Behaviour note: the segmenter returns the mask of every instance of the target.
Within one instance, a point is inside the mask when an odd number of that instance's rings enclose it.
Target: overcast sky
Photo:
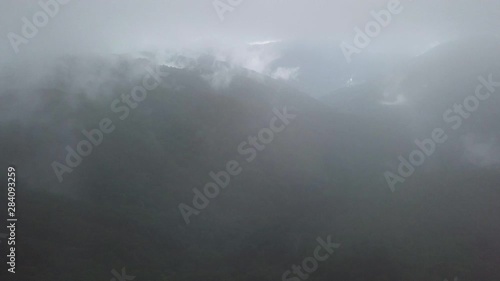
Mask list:
[[[124,52],[155,47],[196,47],[200,45],[223,45],[275,39],[296,39],[308,41],[336,39],[345,40],[354,37],[354,26],[363,27],[371,20],[370,11],[377,11],[386,7],[389,0],[245,0],[232,11],[224,14],[224,21],[220,20],[213,5],[213,0],[73,0],[61,7],[59,13],[26,44],[19,45],[20,53],[15,55],[7,35],[10,31],[21,35],[22,18],[26,17],[31,20],[36,12],[41,10],[37,0],[0,0],[0,26],[1,36],[0,45],[1,61],[12,60],[52,53],[60,54],[86,51],[105,52]],[[498,31],[500,10],[500,0],[431,0],[421,1],[400,0],[404,9],[402,13],[395,16],[390,25],[381,32],[378,42],[388,42],[396,46],[426,41],[430,42],[457,32],[481,32],[486,29]]]

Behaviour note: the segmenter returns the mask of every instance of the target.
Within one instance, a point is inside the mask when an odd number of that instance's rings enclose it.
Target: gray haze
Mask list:
[[[225,20],[221,22],[212,4],[213,0],[159,1],[147,0],[143,1],[121,0],[100,1],[96,0],[82,1],[74,0],[63,6],[58,14],[26,45],[21,45],[21,52],[16,57],[7,38],[9,32],[20,34],[22,25],[21,17],[30,19],[34,13],[40,9],[35,0],[7,1],[0,3],[0,51],[2,61],[56,54],[85,52],[118,53],[155,48],[207,46],[221,48],[255,41],[272,40],[294,40],[298,39],[311,41],[352,40],[355,26],[363,27],[371,18],[369,11],[385,8],[388,2],[384,0],[368,1],[356,0],[352,1],[324,0],[309,1],[299,0],[253,0],[244,1],[231,12],[225,13]],[[498,30],[499,1],[470,1],[429,0],[425,1],[401,1],[405,9],[373,43],[369,48],[400,52],[411,51],[416,45],[425,49],[425,45],[464,33]]]
[[[22,35],[23,21],[42,10],[37,0],[0,0],[0,149],[1,183],[7,183],[5,168],[13,165],[17,170],[16,201],[0,193],[1,209],[16,203],[22,218],[18,226],[17,280],[132,280],[117,275],[125,272],[135,280],[330,281],[461,281],[500,280],[500,172],[500,0],[401,0],[402,10],[350,60],[340,46],[354,43],[355,32],[374,20],[371,12],[385,10],[390,0],[243,0],[221,19],[213,5],[241,0],[70,0],[34,36],[14,49],[8,39]],[[308,277],[297,272],[302,266]]]

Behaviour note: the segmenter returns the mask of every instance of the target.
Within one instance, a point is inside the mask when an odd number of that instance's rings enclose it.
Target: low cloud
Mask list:
[[[296,80],[299,74],[300,67],[289,68],[279,67],[271,74],[272,79],[273,78],[275,79],[290,80]]]
[[[462,143],[464,150],[463,158],[466,162],[479,167],[486,167],[500,164],[500,147],[499,143],[497,139],[493,137],[488,138],[482,137],[472,134],[468,134],[462,138]]]

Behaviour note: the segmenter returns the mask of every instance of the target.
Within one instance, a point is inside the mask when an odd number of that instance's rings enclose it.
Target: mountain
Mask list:
[[[398,73],[336,90],[331,96],[318,100],[297,89],[293,83],[222,61],[211,55],[197,56],[174,55],[165,60],[153,53],[93,58],[64,57],[35,83],[21,83],[22,72],[9,76],[14,86],[3,90],[0,129],[3,144],[0,152],[4,166],[14,164],[19,170],[20,225],[19,270],[25,279],[68,280],[77,276],[83,280],[110,279],[109,269],[127,266],[128,272],[147,280],[278,280],[291,265],[310,255],[317,237],[330,237],[341,245],[315,274],[317,280],[359,280],[368,276],[373,280],[442,280],[456,273],[471,279],[498,276],[500,244],[496,243],[500,229],[491,213],[499,211],[498,170],[494,164],[478,170],[475,165],[451,165],[452,160],[469,150],[478,151],[473,137],[465,148],[455,134],[392,194],[384,175],[388,169],[397,170],[399,154],[406,157],[415,149],[414,138],[428,138],[434,128],[447,125],[440,120],[445,109],[475,89],[477,74],[499,73],[498,63],[472,46],[459,44],[442,47],[414,60]],[[81,132],[101,128],[103,119],[110,119],[115,127],[71,172],[64,173],[60,183],[54,170],[53,161],[67,164],[68,146],[74,150],[88,136]],[[230,161],[238,162],[242,172],[232,177],[226,187],[186,222],[180,207],[181,202],[194,208],[195,188],[202,191],[206,184],[215,181],[210,174],[226,170]],[[493,98],[462,127],[463,132],[486,138],[493,146],[496,135],[480,128],[479,123],[494,124],[498,111]],[[133,107],[116,110],[116,105],[127,107],[122,97],[144,82],[149,68],[161,72],[161,82]],[[284,128],[273,131],[273,137],[265,136],[280,119]],[[252,150],[251,137],[260,138],[266,140]],[[460,57],[478,64],[457,62]],[[400,95],[402,103],[389,104]],[[446,93],[435,100],[431,93]],[[477,229],[465,228],[476,224]]]

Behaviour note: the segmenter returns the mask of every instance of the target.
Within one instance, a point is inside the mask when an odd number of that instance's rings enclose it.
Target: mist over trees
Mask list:
[[[372,43],[349,62],[339,46],[346,40],[352,40],[354,27],[371,20],[369,10],[387,8],[387,1],[320,2],[311,4],[242,2],[220,20],[210,1],[200,1],[200,11],[191,4],[173,2],[136,4],[129,1],[104,3],[70,1],[60,5],[57,14],[26,44],[19,45],[19,53],[0,58],[0,159],[3,167],[16,167],[17,246],[15,276],[2,269],[0,276],[6,280],[109,280],[125,272],[137,280],[298,280],[394,281],[493,280],[500,276],[499,210],[500,158],[500,41],[497,35],[498,2],[482,7],[463,1],[426,3],[401,2],[404,8]],[[38,11],[26,6],[23,15],[13,9],[18,4],[5,4],[11,11],[2,30],[22,34],[22,17]],[[8,39],[0,51],[13,54]],[[2,254],[9,246],[0,234]],[[6,207],[9,201],[2,193],[0,203]],[[0,178],[7,183],[6,172]]]

